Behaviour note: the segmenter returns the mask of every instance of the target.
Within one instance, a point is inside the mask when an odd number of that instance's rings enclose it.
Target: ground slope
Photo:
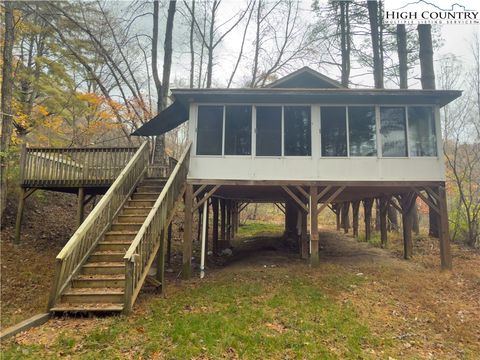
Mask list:
[[[205,278],[182,282],[175,280],[176,273],[172,273],[165,297],[144,291],[135,307],[133,315],[126,317],[79,319],[53,319],[43,326],[29,331],[4,344],[4,358],[51,358],[62,356],[77,358],[135,358],[216,359],[221,358],[274,359],[365,358],[394,359],[415,358],[474,359],[480,352],[480,255],[454,246],[454,272],[439,272],[436,242],[428,240],[417,241],[417,256],[411,261],[402,261],[395,251],[378,249],[331,231],[321,231],[321,265],[315,268],[309,267],[285,246],[279,238],[262,237],[256,240],[238,241],[233,256],[223,266],[213,265]]]

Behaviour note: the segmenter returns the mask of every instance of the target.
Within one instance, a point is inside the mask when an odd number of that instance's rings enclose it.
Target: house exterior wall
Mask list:
[[[441,156],[442,152],[442,143],[439,110],[438,106],[434,107],[437,148],[437,157],[401,157],[389,158],[381,156],[380,122],[378,108],[376,121],[377,135],[377,156],[365,157],[321,157],[320,115],[320,104],[301,104],[311,106],[312,146],[312,156],[306,156],[258,157],[254,155],[245,156],[231,155],[196,155],[196,144],[197,104],[191,104],[188,125],[188,138],[193,141],[188,179],[217,180],[252,180],[259,181],[263,180],[322,181],[445,181],[445,167]],[[252,154],[255,154],[255,111],[253,111],[252,148]],[[208,105],[229,105],[212,103]],[[381,104],[382,107],[390,104]],[[405,104],[399,106],[409,106]]]

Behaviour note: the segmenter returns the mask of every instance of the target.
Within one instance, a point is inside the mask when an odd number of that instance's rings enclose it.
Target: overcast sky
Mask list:
[[[478,33],[480,29],[479,25],[437,25],[440,29],[443,45],[435,54],[436,60],[449,53],[455,54],[466,64],[472,63],[472,56],[469,42],[472,41],[474,32]],[[216,59],[214,71],[214,85],[224,87],[236,61],[241,42],[243,29],[243,25],[228,35],[220,48],[216,49],[216,55],[222,55]],[[187,40],[189,35],[187,26],[183,26],[178,22],[182,21],[182,15],[177,13],[177,20],[174,32],[174,41],[184,44],[174,49],[174,59],[172,71],[172,80],[175,81],[188,79],[189,59]],[[219,12],[219,23],[229,18],[245,5],[246,0],[223,0]],[[301,0],[301,19],[307,24],[316,21],[315,15],[311,8],[312,0]],[[235,76],[234,87],[243,85],[252,66],[247,60],[240,64],[240,72]],[[372,76],[355,77],[355,71],[352,71],[354,81],[370,87],[374,81]],[[138,29],[147,33],[151,33],[151,17],[143,17]],[[461,0],[462,5],[475,9],[480,8],[480,0]],[[338,79],[340,75],[339,70],[332,67],[326,75]],[[413,80],[409,86],[413,87],[419,87],[419,81]],[[414,0],[387,0],[388,2],[393,1],[397,4]],[[440,0],[443,6],[447,6],[452,1],[446,0]],[[253,40],[248,38],[247,44],[252,44]],[[178,8],[183,8],[183,4],[179,3]],[[162,49],[162,39],[158,49]],[[166,17],[166,7],[163,11]],[[387,87],[393,85],[386,83]]]

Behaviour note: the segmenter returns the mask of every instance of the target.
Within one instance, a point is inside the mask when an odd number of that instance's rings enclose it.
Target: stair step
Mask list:
[[[124,253],[126,253],[132,242],[132,240],[128,240],[124,241],[103,241],[99,242],[96,248],[96,251],[102,252],[107,251],[120,251]]]
[[[125,288],[125,275],[78,275],[73,281],[72,287],[75,288]]]
[[[147,216],[150,211],[152,207],[133,207],[125,206],[122,210],[122,215],[143,215]]]
[[[128,200],[128,206],[131,207],[147,207],[151,208],[154,206],[156,199],[150,200],[142,200],[130,199],[132,200]]]
[[[72,288],[62,294],[61,298],[62,302],[69,303],[121,303],[124,299],[124,288]]]
[[[164,185],[139,185],[141,186],[137,187],[136,191],[142,193],[155,193],[160,194],[164,187]]]
[[[87,263],[82,266],[81,273],[85,275],[98,274],[106,275],[109,274],[125,274],[125,264],[122,260],[122,262],[99,262]]]
[[[59,303],[54,307],[49,310],[55,312],[70,312],[74,313],[81,312],[119,312],[123,311],[123,303],[103,303],[99,304],[85,303]]]
[[[139,186],[165,186],[168,180],[167,178],[145,178],[141,183]]]
[[[124,258],[125,252],[123,251],[98,251],[97,249],[97,251],[90,255],[89,260],[91,262],[119,262],[123,261],[123,256]]]
[[[125,214],[120,215],[117,217],[117,221],[120,223],[143,223],[145,220],[148,214],[148,213],[144,215],[135,214],[133,215],[123,215]]]
[[[133,192],[132,199],[135,200],[151,200],[156,201],[160,193],[156,193],[146,192],[145,193],[141,192],[135,192],[134,194]]]
[[[128,232],[138,231],[141,227],[143,223],[144,222],[134,223],[120,223],[116,222],[111,225],[111,231],[130,231]]]
[[[125,242],[127,241],[132,242],[135,237],[137,233],[137,231],[110,231],[106,233],[105,234],[103,241],[105,242],[109,242],[113,241],[118,242],[118,241]]]

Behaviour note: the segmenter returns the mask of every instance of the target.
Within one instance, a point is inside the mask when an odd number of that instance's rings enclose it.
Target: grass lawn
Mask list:
[[[320,266],[311,268],[283,245],[279,239],[264,237],[257,251],[252,251],[252,242],[239,238],[233,250],[241,252],[242,243],[250,247],[246,255],[234,257],[226,266],[209,269],[204,280],[177,281],[172,275],[164,297],[145,290],[138,299],[132,315],[97,318],[58,318],[18,336],[2,344],[2,359],[53,359],[61,357],[89,359],[478,359],[480,326],[479,292],[480,276],[478,269],[480,254],[454,248],[456,271],[442,274],[438,268],[438,250],[429,242],[424,242],[425,254],[418,246],[416,255],[411,262],[402,261],[393,253],[333,232],[321,232]],[[241,234],[266,233],[264,225],[247,225],[241,228]],[[283,231],[277,225],[273,232]]]

